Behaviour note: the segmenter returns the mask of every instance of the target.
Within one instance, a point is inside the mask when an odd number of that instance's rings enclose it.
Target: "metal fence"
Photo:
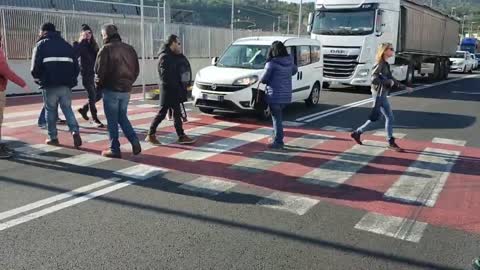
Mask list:
[[[32,50],[38,37],[38,32],[41,25],[46,22],[51,22],[55,24],[58,30],[67,41],[72,42],[78,39],[81,25],[85,23],[91,26],[97,40],[101,40],[100,31],[101,26],[106,23],[113,23],[117,25],[123,40],[135,47],[140,56],[142,44],[140,28],[140,16],[121,16],[109,14],[66,11],[4,7],[0,6],[0,32],[3,37],[3,47],[9,59],[30,59]],[[207,58],[220,55],[232,40],[231,29],[177,24],[167,24],[167,34],[176,34],[181,38],[184,49],[184,54],[192,58]],[[145,17],[145,53],[147,59],[156,57],[164,39],[164,25],[157,18]],[[234,35],[235,39],[248,36],[273,35],[273,32],[267,32],[240,30],[235,30]]]

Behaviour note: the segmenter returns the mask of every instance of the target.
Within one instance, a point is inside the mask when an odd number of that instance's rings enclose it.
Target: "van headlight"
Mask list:
[[[233,85],[245,86],[249,86],[256,83],[258,80],[259,79],[258,76],[254,75],[255,76],[251,76],[238,79],[233,82]]]

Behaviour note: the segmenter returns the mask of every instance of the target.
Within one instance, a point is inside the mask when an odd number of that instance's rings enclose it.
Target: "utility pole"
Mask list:
[[[465,35],[464,30],[465,26],[465,22],[467,15],[463,15],[462,30],[462,36],[464,39]]]
[[[144,16],[144,0],[140,0],[141,18],[141,35],[142,43],[141,41],[142,46],[141,50],[142,58],[141,68],[142,72],[142,79],[141,77],[142,85],[143,98],[144,100],[146,99],[146,95],[145,76],[146,71],[145,68],[145,35]]]
[[[281,28],[280,30],[281,18],[279,15],[278,17],[278,31],[280,34]]]
[[[234,19],[235,15],[234,14],[235,4],[235,0],[232,0],[231,9],[231,39],[233,43],[234,39]]]
[[[287,35],[290,34],[290,14],[288,14],[287,17]]]
[[[298,27],[298,37],[300,37],[301,33],[302,17],[302,6],[303,2],[304,1],[300,0],[299,6],[299,10]]]

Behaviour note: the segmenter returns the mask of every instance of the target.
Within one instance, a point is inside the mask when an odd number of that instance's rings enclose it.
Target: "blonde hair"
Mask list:
[[[384,55],[386,51],[390,48],[392,48],[392,44],[390,43],[382,43],[379,47],[376,54],[376,62],[379,63],[383,61],[384,59]]]

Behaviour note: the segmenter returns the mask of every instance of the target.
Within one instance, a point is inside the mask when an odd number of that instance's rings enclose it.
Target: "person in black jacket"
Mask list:
[[[145,141],[155,145],[159,145],[161,144],[157,139],[155,135],[158,126],[165,118],[169,109],[173,109],[174,124],[178,138],[177,144],[193,144],[195,140],[185,135],[182,122],[181,103],[183,100],[182,95],[184,87],[182,83],[181,71],[179,67],[181,64],[180,58],[178,57],[181,53],[181,44],[177,36],[171,34],[165,46],[161,52],[159,58],[158,70],[160,78],[160,102],[161,108],[151,124],[148,134]]]
[[[32,57],[31,73],[35,81],[43,91],[44,105],[46,109],[47,126],[49,138],[46,140],[46,144],[53,145],[59,145],[56,123],[58,116],[58,105],[60,105],[67,122],[69,129],[73,136],[74,146],[78,149],[82,144],[78,125],[71,106],[72,98],[72,93],[71,89],[77,85],[77,78],[79,74],[79,67],[77,58],[75,56],[72,46],[65,41],[52,23],[46,23],[42,25],[40,32],[40,38],[33,50]]]
[[[94,67],[99,47],[94,37],[91,29],[87,24],[83,24],[81,30],[79,41],[74,43],[74,48],[76,56],[80,59],[80,64],[82,80],[83,85],[88,94],[88,102],[81,108],[77,110],[85,120],[89,121],[88,112],[90,110],[93,120],[98,128],[103,128],[104,124],[98,119],[97,110],[95,104],[102,99],[102,94],[101,89],[95,89],[94,72]]]
[[[190,87],[192,83],[192,74],[191,67],[190,63],[185,55],[179,53],[178,58],[179,63],[178,65],[178,69],[181,75],[182,87],[180,94],[180,99],[181,103],[180,103],[182,118],[183,122],[188,122],[187,112],[183,103],[188,101],[188,87]],[[168,120],[173,120],[173,109],[170,108],[168,111],[168,117],[167,115]]]

